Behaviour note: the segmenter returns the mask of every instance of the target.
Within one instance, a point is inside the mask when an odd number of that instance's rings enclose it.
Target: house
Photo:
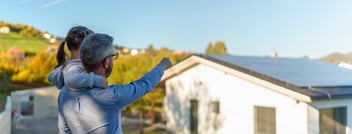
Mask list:
[[[13,56],[16,56],[20,58],[24,58],[25,56],[25,52],[22,50],[14,46],[12,47],[11,48],[7,50],[7,53]]]
[[[192,133],[211,134],[334,134],[352,134],[352,70],[339,67],[336,65],[314,60],[302,58],[284,58],[241,56],[221,55],[193,55],[183,61],[166,70],[162,80],[165,85],[165,93],[163,107],[163,117],[166,122],[167,129],[178,134],[188,134]]]
[[[352,69],[352,64],[350,64],[345,62],[341,62],[337,65],[340,67],[342,67],[348,69]]]
[[[0,33],[4,33],[5,34],[10,32],[10,28],[6,26],[2,26],[1,28],[0,26]]]
[[[50,38],[51,40],[51,35],[48,33],[43,33],[43,36],[44,38],[49,40]]]

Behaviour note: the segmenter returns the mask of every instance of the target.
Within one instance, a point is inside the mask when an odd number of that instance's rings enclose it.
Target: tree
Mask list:
[[[48,78],[47,77],[50,72],[54,69],[54,67],[56,64],[55,58],[56,54],[52,53],[50,54],[43,51],[39,53],[28,61],[24,66],[24,67],[19,70],[17,74],[12,75],[11,80],[14,81],[30,83],[45,84],[49,84]]]
[[[147,47],[147,52],[152,53],[154,53],[155,50],[153,44],[149,44]]]
[[[219,41],[215,42],[213,49],[214,49],[214,53],[219,54],[221,54],[226,55],[227,53],[227,49],[224,42],[222,41]]]
[[[154,54],[148,53],[133,56],[127,55],[123,55],[119,56],[119,59],[114,62],[114,67],[112,73],[108,79],[109,84],[126,84],[138,79],[141,77],[156,65],[164,57],[169,57],[171,62],[175,64],[181,61],[190,55],[186,53],[182,54],[178,54],[174,52],[169,50],[168,48],[163,47],[158,50],[154,50]],[[126,109],[133,110],[131,109],[137,110],[135,109],[142,110],[146,110],[150,112],[150,117],[153,123],[156,117],[156,113],[160,113],[161,108],[163,99],[163,87],[159,85],[159,86],[150,93],[133,103],[129,105]]]
[[[210,42],[207,47],[206,52],[206,54],[212,54],[213,52],[213,46],[211,42]]]
[[[224,42],[222,41],[216,41],[214,45],[213,46],[210,42],[208,45],[206,51],[207,54],[217,54],[226,55],[227,53],[227,49]]]

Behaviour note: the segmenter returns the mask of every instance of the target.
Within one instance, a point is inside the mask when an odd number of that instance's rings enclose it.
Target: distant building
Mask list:
[[[275,52],[270,53],[269,56],[270,57],[275,58],[279,57],[278,52],[275,51]]]
[[[49,39],[49,43],[56,43],[57,41],[57,39],[53,37],[54,38]]]
[[[7,26],[3,26],[1,27],[0,28],[0,33],[9,33],[10,32],[10,28]]]
[[[145,52],[145,50],[143,49],[131,49],[130,54],[130,55],[134,56],[140,54],[144,54]]]
[[[138,54],[138,50],[136,49],[132,49],[130,53],[130,55],[132,55],[133,56]]]
[[[49,43],[56,43],[57,41],[57,39],[53,36],[48,33],[45,33],[44,32],[43,37],[49,41]]]
[[[142,54],[146,53],[145,49],[129,48],[117,45],[114,45],[114,48],[116,52],[117,50],[120,55],[130,55],[134,56],[135,55]]]
[[[12,47],[9,49],[8,49],[6,53],[11,54],[9,55],[17,56],[21,58],[24,58],[25,56],[25,52],[22,50],[14,46]]]
[[[48,33],[44,33],[43,36],[45,39],[51,39],[51,35]]]
[[[337,65],[340,67],[342,67],[347,69],[351,69],[352,71],[352,64],[346,63],[347,62],[342,62]]]
[[[319,61],[302,58],[281,58],[220,55],[194,55],[166,70],[162,79],[162,83],[165,83],[165,94],[163,104],[163,117],[166,122],[167,129],[178,134],[189,134],[193,133],[208,134],[326,134],[346,134],[352,132],[352,70],[341,68],[335,65]]]

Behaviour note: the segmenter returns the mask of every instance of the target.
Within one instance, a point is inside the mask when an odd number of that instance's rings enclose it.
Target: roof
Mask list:
[[[303,58],[280,58],[248,56],[219,55],[193,55],[201,58],[219,64],[255,77],[275,84],[301,94],[308,96],[313,100],[339,99],[344,98],[352,98],[352,70],[347,69],[339,67],[337,65],[315,60]]]
[[[24,54],[24,51],[14,46],[12,47],[6,51],[8,52],[6,53],[15,54]]]

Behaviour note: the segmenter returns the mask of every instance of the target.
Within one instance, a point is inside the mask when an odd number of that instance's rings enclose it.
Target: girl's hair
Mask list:
[[[60,66],[64,63],[66,62],[66,56],[67,56],[64,49],[66,43],[68,48],[70,51],[74,50],[78,50],[83,39],[88,35],[94,32],[86,27],[82,26],[74,26],[76,27],[72,27],[67,34],[65,39],[61,43],[58,49],[58,51],[56,57],[58,65],[54,68],[56,68]]]

